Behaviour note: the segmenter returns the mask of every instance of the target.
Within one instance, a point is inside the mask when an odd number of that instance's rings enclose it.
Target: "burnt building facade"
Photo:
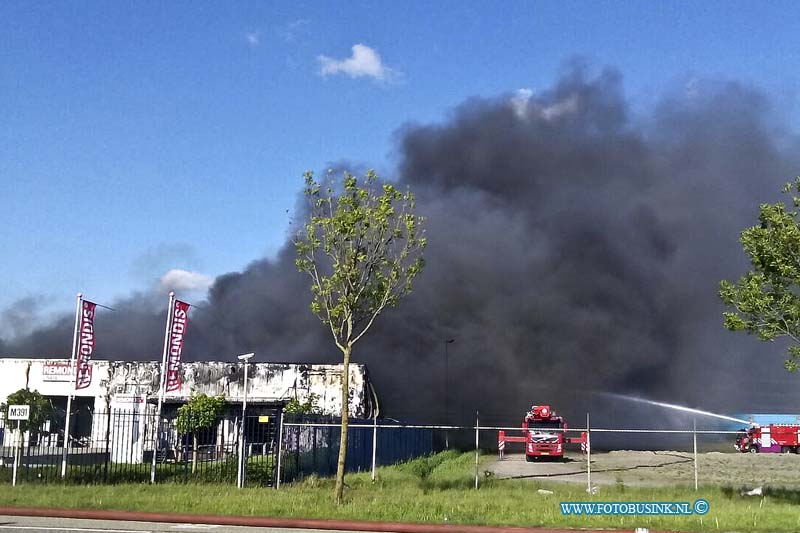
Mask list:
[[[91,380],[87,388],[75,390],[73,373],[68,359],[25,359],[3,358],[0,362],[0,401],[7,402],[7,396],[21,389],[37,390],[51,402],[55,414],[51,423],[41,434],[43,439],[63,443],[64,433],[63,424],[68,394],[73,393],[71,436],[84,441],[90,446],[108,432],[108,417],[113,413],[132,413],[149,418],[155,415],[161,376],[161,364],[157,362],[139,362],[94,360],[91,365]],[[247,396],[248,414],[271,413],[293,399],[303,403],[313,401],[317,412],[337,417],[341,412],[342,364],[250,363],[248,370]],[[162,418],[174,418],[177,409],[195,395],[223,396],[227,402],[231,419],[240,412],[245,390],[243,362],[192,362],[181,365],[181,388],[165,394]],[[365,365],[352,362],[349,366],[349,391],[348,412],[352,417],[369,418],[376,415],[378,400]],[[6,429],[0,439],[0,445],[8,444],[14,431]]]

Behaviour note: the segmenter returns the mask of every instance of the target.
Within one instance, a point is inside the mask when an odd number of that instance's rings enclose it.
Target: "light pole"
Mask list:
[[[449,426],[449,388],[448,345],[454,343],[456,339],[453,338],[449,339],[445,339],[444,343],[445,365],[445,424]],[[445,430],[445,444],[447,449],[449,449],[449,430]]]
[[[241,489],[244,485],[245,477],[245,461],[244,454],[246,413],[247,403],[248,381],[248,372],[249,360],[256,354],[252,353],[239,355],[238,359],[244,363],[244,391],[242,409],[242,417],[239,441],[239,456],[237,478],[237,487]]]

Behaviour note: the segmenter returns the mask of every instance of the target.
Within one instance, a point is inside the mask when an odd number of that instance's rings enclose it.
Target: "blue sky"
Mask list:
[[[701,2],[239,2],[0,2],[0,249],[1,309],[29,295],[43,299],[53,311],[70,309],[77,290],[102,303],[150,287],[167,271],[178,268],[211,277],[244,267],[250,261],[274,253],[284,240],[304,169],[320,170],[336,160],[360,163],[390,175],[395,165],[394,133],[405,123],[441,121],[453,107],[472,96],[493,97],[522,89],[545,90],[553,83],[565,60],[580,55],[596,67],[615,66],[623,73],[625,89],[636,109],[646,109],[661,95],[699,79],[737,79],[761,88],[793,125],[797,125],[800,9],[791,3]]]

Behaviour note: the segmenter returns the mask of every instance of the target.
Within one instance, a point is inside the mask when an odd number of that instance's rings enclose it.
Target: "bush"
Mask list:
[[[438,453],[417,458],[406,463],[402,467],[406,469],[417,477],[422,481],[426,480],[439,466],[446,462],[452,461],[461,455],[458,451],[452,450]]]

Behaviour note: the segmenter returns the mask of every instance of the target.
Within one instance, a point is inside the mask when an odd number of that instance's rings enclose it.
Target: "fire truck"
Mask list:
[[[588,448],[588,436],[586,432],[582,432],[579,437],[566,437],[568,428],[563,418],[551,409],[549,405],[533,405],[522,422],[522,430],[523,436],[514,436],[506,435],[505,431],[500,430],[498,434],[498,444],[500,459],[504,459],[505,445],[509,442],[525,443],[525,457],[528,462],[535,461],[541,458],[552,458],[563,459],[564,445],[571,443],[581,443],[581,450],[585,453]]]
[[[747,429],[742,429],[735,441],[734,447],[740,452],[759,453],[800,453],[800,425],[771,424],[763,426],[756,425]]]

